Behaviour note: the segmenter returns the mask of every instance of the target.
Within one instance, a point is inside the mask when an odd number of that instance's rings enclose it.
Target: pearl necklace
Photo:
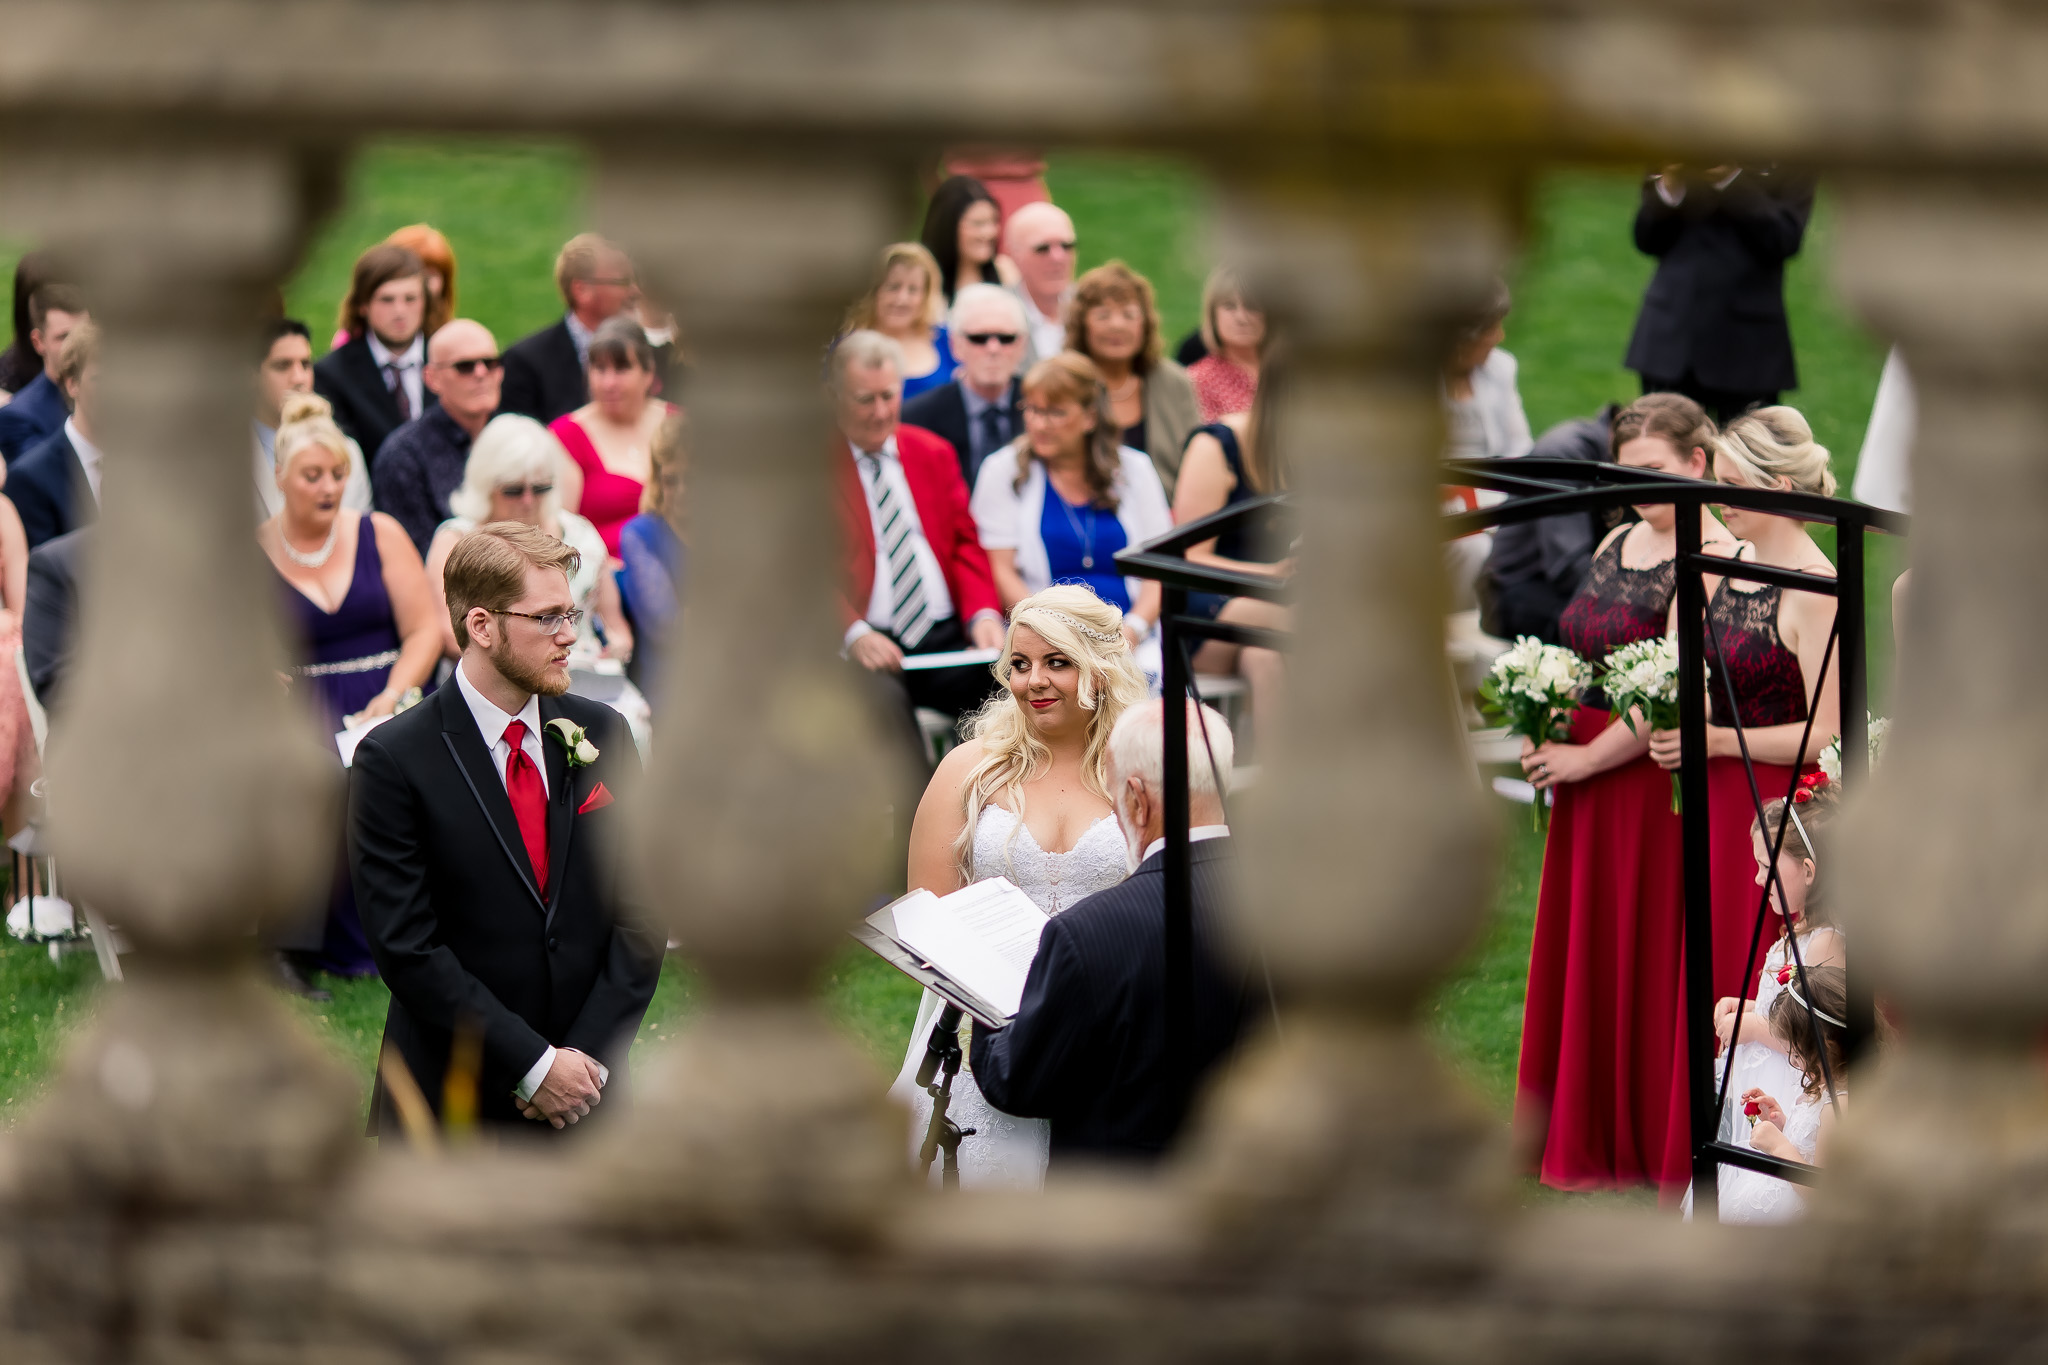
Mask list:
[[[301,566],[311,568],[320,568],[330,560],[337,543],[340,518],[338,511],[332,522],[325,542],[318,551],[310,553],[301,552],[291,544],[286,534],[283,519],[279,520],[279,542],[289,560]]]

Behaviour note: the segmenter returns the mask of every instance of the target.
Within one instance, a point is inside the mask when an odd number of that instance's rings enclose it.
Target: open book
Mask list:
[[[979,881],[942,898],[920,888],[876,911],[854,930],[852,935],[890,963],[989,1027],[1002,1028],[1016,1013],[1047,916],[1027,895],[1005,878]]]

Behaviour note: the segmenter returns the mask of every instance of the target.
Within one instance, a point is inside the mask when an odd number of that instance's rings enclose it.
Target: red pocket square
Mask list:
[[[578,814],[589,813],[603,808],[613,803],[614,797],[600,780],[593,788],[577,811]]]

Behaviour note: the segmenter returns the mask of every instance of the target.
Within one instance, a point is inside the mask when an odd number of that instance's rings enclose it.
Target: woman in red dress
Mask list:
[[[1838,669],[1831,659],[1824,681],[1820,670],[1837,611],[1834,597],[1710,575],[1706,581],[1711,627],[1706,642],[1710,699],[1707,736],[1715,996],[1753,996],[1758,965],[1747,960],[1762,903],[1749,831],[1757,815],[1756,795],[1765,803],[1785,799],[1796,771],[1809,768],[1840,730]],[[1713,463],[1716,481],[1736,486],[1779,489],[1832,496],[1836,486],[1826,449],[1815,442],[1807,421],[1793,408],[1775,405],[1736,417],[1717,440]],[[1741,542],[1738,559],[1833,578],[1835,569],[1798,520],[1729,506],[1720,509],[1729,529]],[[1651,736],[1652,761],[1674,772],[1680,765],[1678,731],[1658,731]],[[1731,682],[1756,785],[1754,797],[1727,702]],[[1810,732],[1805,721],[1816,690],[1820,699]],[[1758,958],[1770,943],[1767,934],[1757,940]],[[1688,1112],[1680,1094],[1675,1113]]]
[[[562,472],[559,504],[593,522],[614,559],[619,553],[619,534],[626,521],[637,515],[651,467],[651,446],[664,421],[677,408],[655,397],[657,374],[653,350],[640,323],[628,314],[601,323],[592,337],[586,362],[592,402],[559,418],[549,426],[572,460]]]
[[[1534,785],[1554,792],[1527,988],[1516,1106],[1517,1131],[1541,1152],[1534,1164],[1546,1185],[1575,1190],[1657,1183],[1683,1188],[1689,1170],[1667,1158],[1673,1094],[1684,1097],[1685,1072],[1672,1070],[1682,980],[1681,837],[1668,776],[1648,759],[1648,732],[1610,714],[1596,692],[1575,713],[1569,742],[1527,746],[1522,765]],[[1610,533],[1597,550],[1589,577],[1559,620],[1563,642],[1597,667],[1617,647],[1665,634],[1675,590],[1676,509],[1669,505],[1638,506],[1642,522]],[[1615,417],[1611,441],[1619,463],[1692,478],[1705,477],[1714,430],[1699,405],[1677,394],[1651,394],[1636,401]],[[1701,508],[1703,539],[1732,545],[1729,534]]]

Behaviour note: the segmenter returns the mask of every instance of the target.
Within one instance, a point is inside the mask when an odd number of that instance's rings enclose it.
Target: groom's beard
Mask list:
[[[567,669],[559,665],[545,664],[537,668],[524,664],[511,650],[509,640],[502,640],[492,650],[490,656],[493,665],[504,679],[531,693],[549,697],[563,695],[568,689],[571,681]]]
[[[1113,804],[1113,808],[1120,832],[1124,837],[1127,871],[1127,875],[1135,874],[1143,860],[1142,831],[1133,832],[1125,812],[1123,799],[1121,794]]]

